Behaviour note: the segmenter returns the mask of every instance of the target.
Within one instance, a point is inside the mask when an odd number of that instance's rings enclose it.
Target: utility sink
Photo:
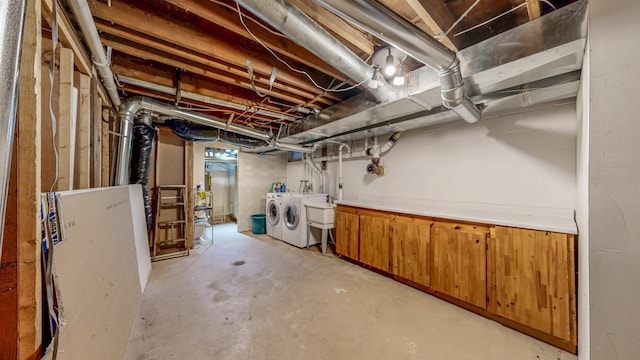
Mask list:
[[[306,204],[307,212],[307,221],[319,225],[333,225],[335,218],[335,205],[328,203],[316,203],[314,204]]]

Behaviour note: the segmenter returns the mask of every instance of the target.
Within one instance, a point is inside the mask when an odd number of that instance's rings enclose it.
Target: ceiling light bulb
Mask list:
[[[394,63],[394,58],[392,54],[391,56],[391,50],[389,47],[389,53],[387,57],[386,58],[386,65],[384,71],[386,76],[392,76],[396,71],[396,67]]]
[[[392,76],[396,72],[396,68],[394,64],[386,66],[384,71],[386,76]]]

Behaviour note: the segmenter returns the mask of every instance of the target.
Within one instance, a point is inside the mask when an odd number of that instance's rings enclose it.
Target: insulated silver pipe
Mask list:
[[[68,0],[67,2],[75,16],[77,22],[80,28],[85,40],[90,49],[94,64],[97,69],[104,86],[114,106],[118,108],[121,104],[113,74],[110,68],[110,63],[106,55],[102,44],[91,12],[88,4],[86,0]]]
[[[13,141],[17,108],[18,87],[22,42],[25,18],[26,0],[0,1],[0,123],[0,185],[2,189],[2,198],[0,202],[0,259],[2,254],[2,248],[7,194],[10,175]]]
[[[395,47],[428,66],[440,72],[443,103],[446,108],[451,109],[467,122],[473,123],[480,119],[481,113],[469,99],[464,96],[463,87],[463,82],[456,54],[409,21],[397,15],[378,0],[315,0],[321,5],[389,44]]]
[[[305,48],[324,61],[359,84],[364,84],[371,80],[374,72],[372,67],[352,52],[312,19],[299,9],[285,0],[274,0],[270,1],[258,0],[237,0],[239,4],[301,46]],[[371,92],[380,101],[387,101],[390,97],[388,86],[381,86]]]

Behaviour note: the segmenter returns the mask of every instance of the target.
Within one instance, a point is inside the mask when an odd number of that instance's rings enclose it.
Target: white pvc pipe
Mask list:
[[[104,86],[113,104],[117,109],[121,103],[117,90],[117,87],[114,80],[114,76],[110,68],[110,64],[103,47],[91,12],[88,4],[86,0],[71,0],[67,2],[73,12],[93,58],[93,62],[97,69]]]
[[[338,157],[339,163],[339,168],[338,189],[338,201],[341,201],[343,198],[343,176],[342,155],[342,149],[346,147],[349,152],[351,151],[350,147],[346,144],[341,144],[339,148],[339,153]]]

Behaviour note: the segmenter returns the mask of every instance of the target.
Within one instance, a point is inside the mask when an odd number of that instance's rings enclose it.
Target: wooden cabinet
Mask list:
[[[375,268],[388,272],[390,271],[390,216],[382,212],[364,210],[359,211],[360,229],[359,260],[364,264],[369,265]]]
[[[574,353],[577,346],[574,236],[569,234],[431,219],[419,216],[392,213],[338,205],[336,215],[336,249],[339,254],[393,275],[398,279],[428,292]]]
[[[489,226],[462,224],[438,221],[433,224],[431,235],[431,253],[432,257],[431,268],[431,288],[435,291],[448,295],[476,306],[485,309],[487,304],[486,295],[486,243],[489,236]]]
[[[543,231],[530,230],[496,226],[494,236],[490,238],[489,253],[490,292],[489,309],[492,313],[528,326],[574,344],[576,343],[575,275],[574,250],[574,239],[573,235]]]
[[[335,220],[336,228],[336,252],[340,255],[356,260],[359,260],[359,216],[356,209],[338,206],[336,210],[336,216]]]
[[[400,215],[393,218],[392,225],[392,248],[391,252],[392,256],[392,273],[403,278],[428,287],[430,286],[430,261],[431,251],[430,234],[433,221],[409,216],[404,216]]]

